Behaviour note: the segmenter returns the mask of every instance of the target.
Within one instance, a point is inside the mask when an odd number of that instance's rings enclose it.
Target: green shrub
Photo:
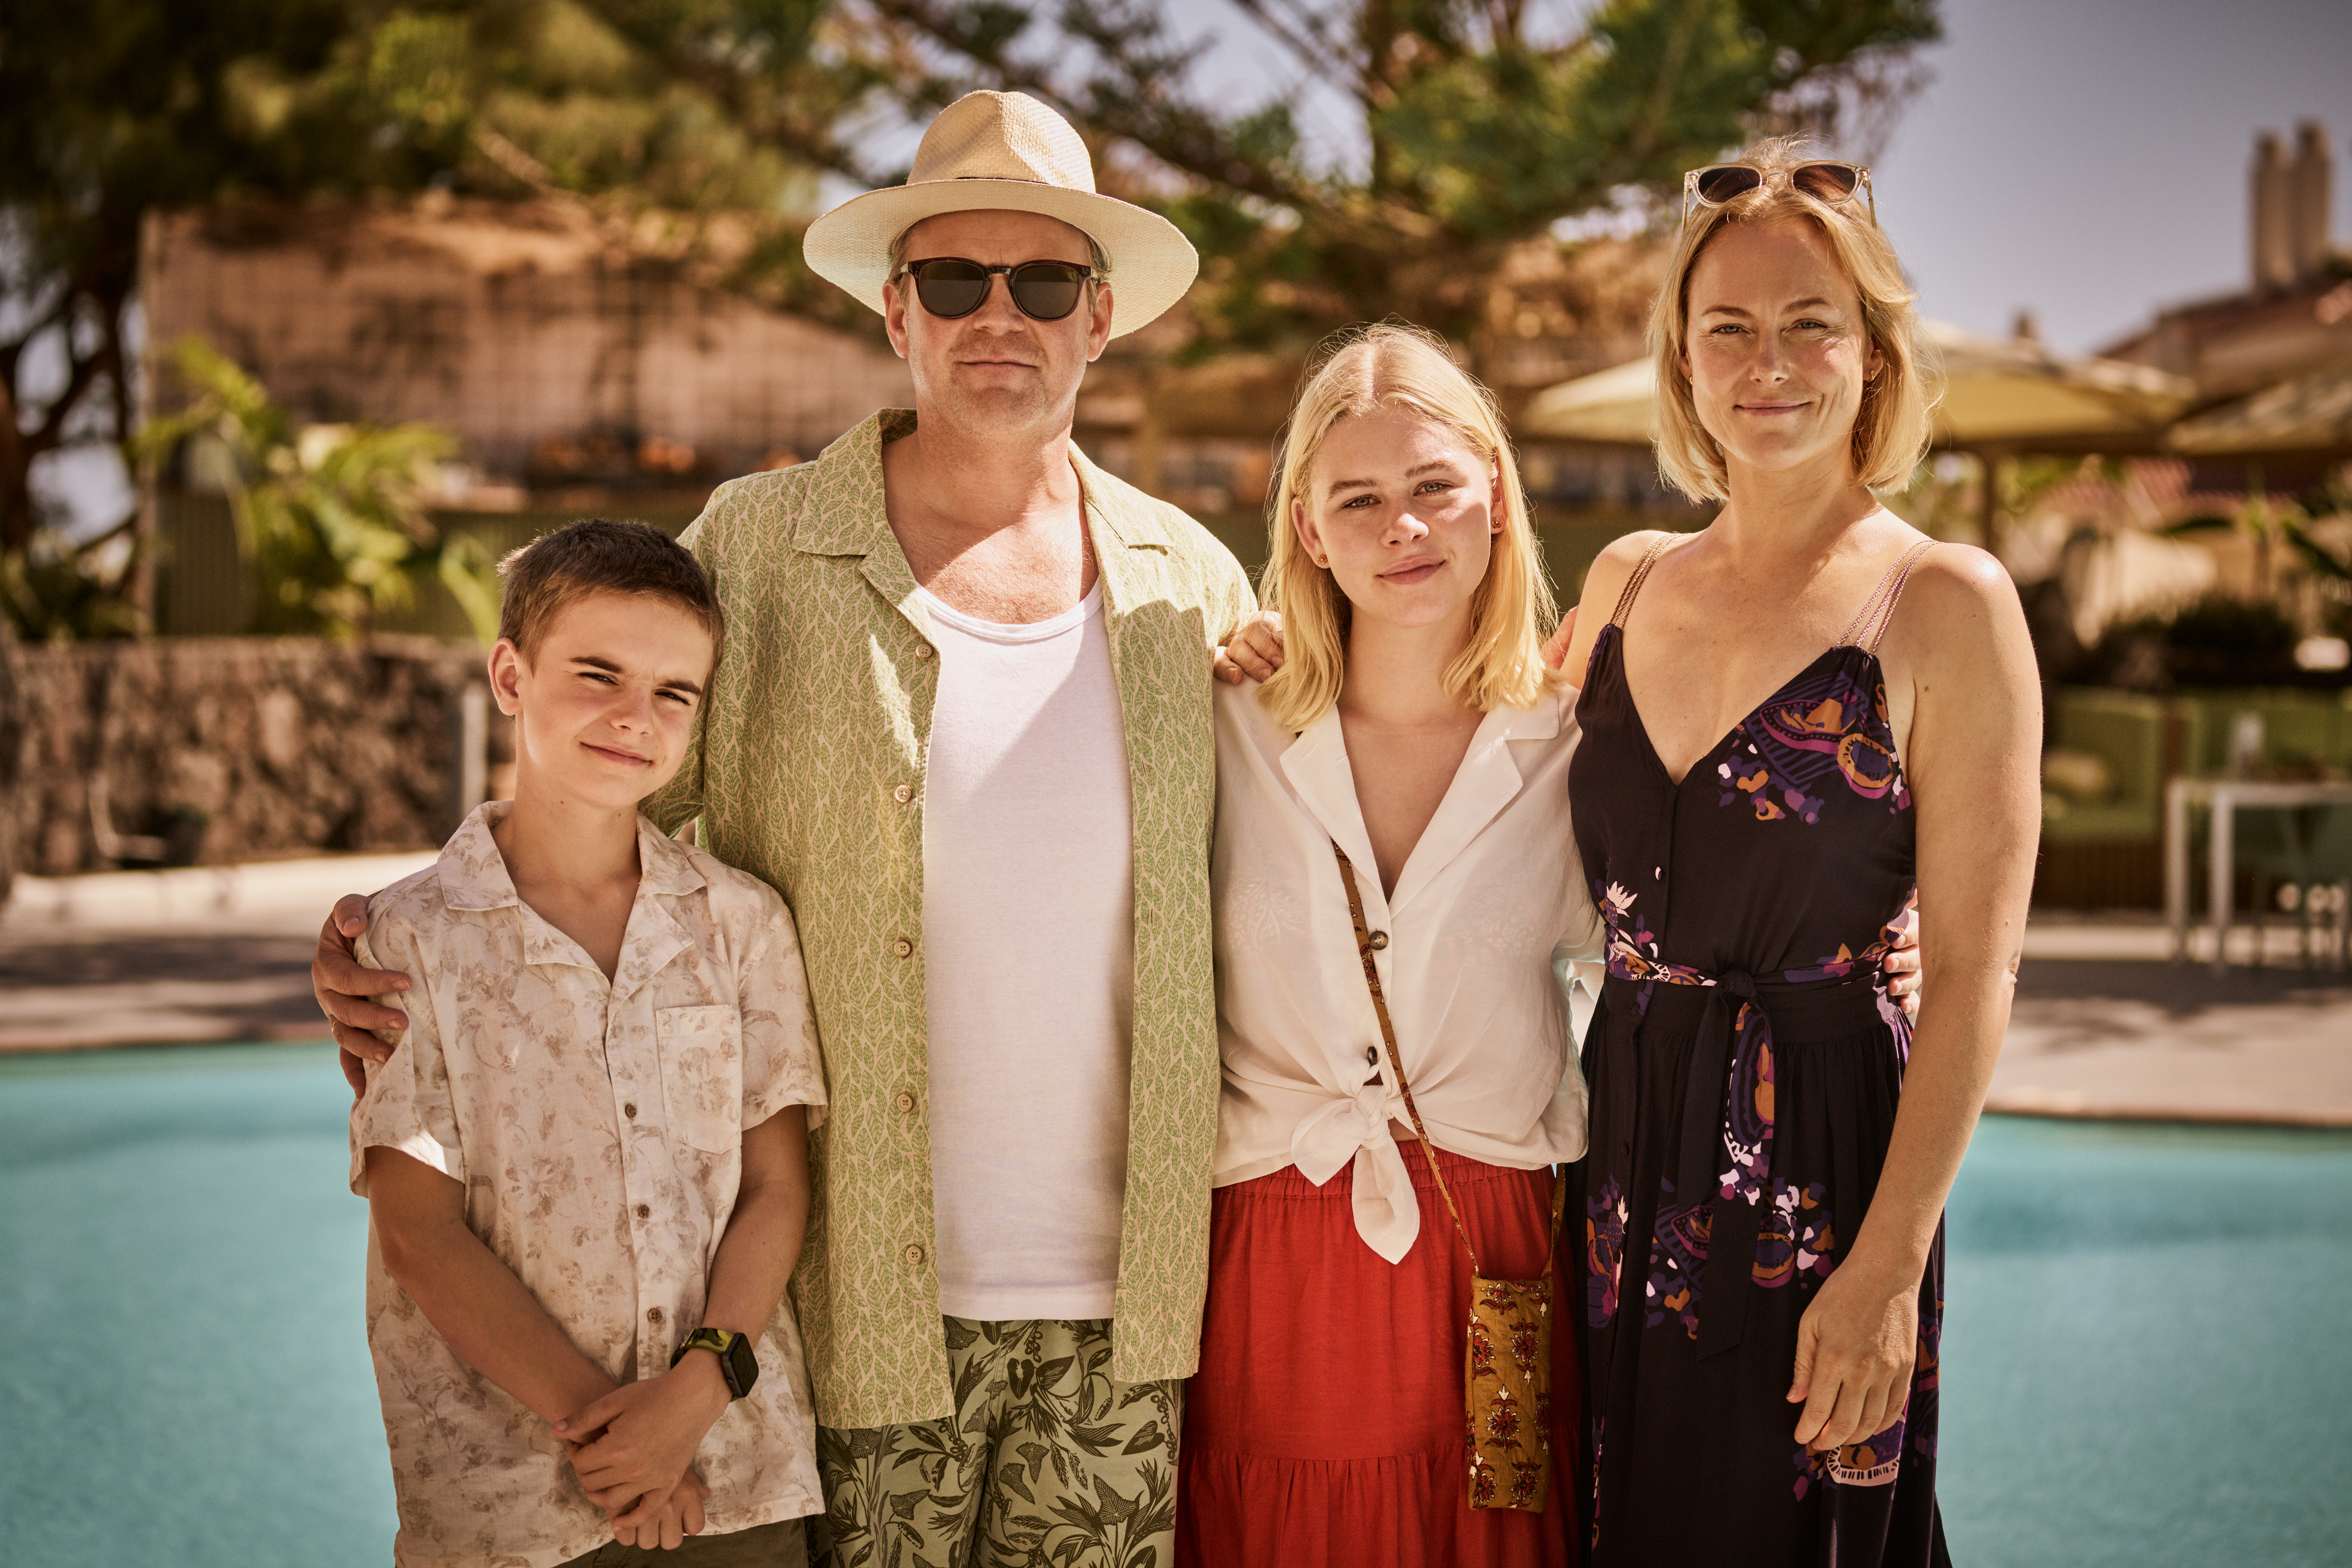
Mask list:
[[[379,614],[411,603],[417,579],[435,576],[447,585],[485,642],[496,637],[498,598],[493,563],[477,543],[462,536],[443,539],[425,506],[423,492],[436,467],[458,450],[454,436],[429,423],[297,426],[253,377],[200,339],[191,338],[174,351],[175,366],[198,395],[186,409],[151,425],[137,439],[140,451],[160,458],[195,440],[218,444],[210,468],[227,493],[241,556],[255,579],[253,633],[349,637],[367,632]]]

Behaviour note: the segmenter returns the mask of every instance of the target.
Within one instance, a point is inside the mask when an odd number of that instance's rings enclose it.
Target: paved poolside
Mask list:
[[[20,879],[0,915],[0,1053],[145,1044],[320,1039],[326,1030],[310,993],[307,970],[320,922],[339,893],[381,888],[432,863],[432,853],[307,858],[242,866]]]
[[[2298,968],[2290,931],[2273,927],[2263,970],[2237,967],[2218,977],[2202,964],[2170,965],[2166,931],[2151,917],[2081,918],[2039,917],[2031,928],[2012,1024],[1988,1103],[1992,1110],[2055,1117],[2352,1127],[2352,973]],[[431,854],[340,858],[52,879],[24,879],[0,918],[0,1054],[165,1042],[318,1040],[325,1031],[310,998],[306,970],[320,921],[338,893],[382,886],[430,863]]]

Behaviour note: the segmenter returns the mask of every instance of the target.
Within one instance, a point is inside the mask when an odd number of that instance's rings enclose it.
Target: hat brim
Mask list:
[[[1159,215],[1108,196],[1028,181],[961,177],[884,188],[854,197],[815,220],[805,233],[803,253],[811,269],[879,313],[889,276],[888,249],[897,237],[924,218],[963,210],[1009,210],[1035,213],[1071,224],[1093,238],[1110,258],[1114,338],[1137,330],[1165,312],[1181,298],[1198,274],[1199,255],[1179,229]]]

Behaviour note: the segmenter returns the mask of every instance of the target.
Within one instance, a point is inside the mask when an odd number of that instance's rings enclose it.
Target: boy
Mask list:
[[[371,1204],[367,1317],[398,1497],[397,1564],[533,1568],[651,1560],[698,1565],[803,1563],[801,1516],[820,1510],[810,1395],[794,1321],[777,1308],[802,1244],[809,1201],[805,1135],[825,1103],[795,927],[770,888],[658,833],[635,810],[681,766],[723,631],[718,599],[694,557],[654,528],[593,521],[572,524],[510,556],[490,679],[501,710],[518,721],[514,801],[478,807],[429,869],[376,897],[363,942],[369,963],[414,977],[406,1047],[375,1067],[352,1116],[352,1188]]]

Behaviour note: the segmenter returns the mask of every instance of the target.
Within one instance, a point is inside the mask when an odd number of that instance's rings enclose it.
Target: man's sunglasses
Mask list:
[[[945,258],[909,262],[903,270],[915,279],[915,290],[925,310],[935,318],[958,319],[979,310],[988,297],[994,275],[1005,275],[1013,304],[1029,318],[1048,322],[1065,319],[1078,304],[1086,282],[1097,276],[1091,268],[1055,260],[1034,260],[1014,265],[986,266],[970,259]]]
[[[1745,163],[1720,163],[1688,171],[1684,177],[1684,220],[1688,218],[1694,202],[1705,208],[1719,207],[1762,186],[1784,183],[1821,201],[1832,205],[1852,200],[1859,194],[1868,202],[1874,225],[1875,216],[1869,169],[1861,165],[1840,162],[1812,162],[1786,170],[1765,171]]]

